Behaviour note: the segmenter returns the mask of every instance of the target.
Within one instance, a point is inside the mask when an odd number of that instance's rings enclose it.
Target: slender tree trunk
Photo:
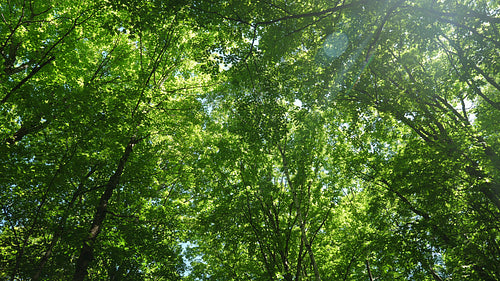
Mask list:
[[[32,71],[14,87],[8,92],[0,102],[2,104],[7,102],[11,95],[30,79],[45,66],[50,63],[56,58],[52,56],[50,58],[43,62],[39,65],[32,69]]]
[[[348,265],[347,266],[344,276],[343,281],[346,281],[349,275],[351,268],[352,264],[355,262],[356,258],[356,251],[355,251],[352,256]]]
[[[282,157],[283,165],[284,170],[286,178],[291,190],[292,190],[294,205],[296,209],[301,231],[301,237],[307,252],[308,252],[314,272],[316,281],[321,281],[321,278],[319,272],[312,249],[311,245],[307,237],[307,233],[305,229],[305,220],[302,214],[298,200],[295,187],[291,180],[288,169],[287,161],[286,157],[285,152],[280,146],[279,149]]]
[[[500,186],[497,182],[493,181],[494,182],[483,182],[477,186],[478,191],[484,194],[486,198],[487,198],[495,205],[498,210],[500,210]],[[465,168],[465,172],[471,177],[479,179],[484,178],[488,178],[488,176],[481,170],[476,162],[470,161],[470,166]]]
[[[373,279],[373,275],[372,275],[370,267],[370,266],[368,258],[365,262],[366,265],[369,278],[370,281],[371,281],[375,280]]]
[[[79,257],[77,261],[73,281],[80,281],[84,280],[88,273],[88,267],[93,258],[93,246],[103,226],[107,211],[108,203],[114,190],[118,185],[126,163],[132,151],[134,145],[141,141],[135,137],[132,137],[126,147],[115,172],[109,179],[109,180],[105,186],[105,190],[100,199],[99,203],[96,208],[93,220],[87,237],[83,242]]]
[[[65,156],[63,156],[59,166],[52,177],[45,190],[43,194],[39,204],[34,213],[34,217],[32,222],[24,236],[23,241],[19,248],[17,252],[15,265],[10,280],[12,281],[16,280],[18,271],[26,249],[30,240],[31,236],[34,232],[41,217],[46,203],[48,199],[56,178],[61,172],[63,168],[66,164],[64,160]],[[73,150],[68,157],[67,162],[71,158],[75,150]]]
[[[81,191],[84,185],[84,181],[90,177],[96,170],[92,168],[84,177],[81,181],[74,193],[71,200],[68,205],[64,213],[60,222],[59,221],[59,226],[53,236],[51,242],[47,248],[44,254],[40,259],[38,267],[35,273],[31,279],[35,281],[39,280],[42,271],[45,265],[48,261],[53,251],[53,249],[62,236],[65,228],[67,219],[69,215],[69,212],[73,206],[77,199],[82,193]]]
[[[302,241],[301,241],[299,249],[299,252],[297,260],[297,266],[296,270],[295,279],[296,281],[300,281],[301,280],[302,272],[301,274],[302,260],[304,244],[303,245]]]
[[[439,281],[443,281],[443,279],[434,271],[432,267],[429,267],[430,273],[431,271],[432,277],[435,279],[433,280]]]

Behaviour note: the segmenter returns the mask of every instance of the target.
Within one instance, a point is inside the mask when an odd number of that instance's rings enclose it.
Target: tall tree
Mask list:
[[[354,279],[471,280],[500,280],[499,218],[500,214],[500,146],[498,120],[500,82],[498,78],[500,7],[495,1],[424,0],[268,1],[148,1],[126,0],[96,1],[43,1],[15,0],[0,4],[0,207],[0,278],[8,280],[99,279],[126,280],[347,280]]]
[[[113,1],[109,2],[33,1],[12,1],[3,4],[1,9],[5,27],[1,29],[3,65],[2,78],[2,155],[1,159],[2,221],[2,278],[13,280],[24,279],[68,279],[73,270],[75,279],[103,277],[114,279],[180,278],[183,266],[178,241],[180,237],[178,219],[185,214],[172,205],[177,205],[190,178],[185,175],[184,159],[197,145],[195,141],[203,116],[197,94],[210,85],[210,76],[217,64],[207,61],[212,37],[206,30],[198,29],[185,6],[156,2]],[[139,240],[133,233],[151,238],[146,241]]]

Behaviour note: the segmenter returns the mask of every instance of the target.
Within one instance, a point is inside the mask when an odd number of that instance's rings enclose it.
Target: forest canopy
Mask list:
[[[435,280],[500,280],[500,2],[484,0],[295,0],[230,1],[120,0],[8,0],[0,2],[0,280]]]

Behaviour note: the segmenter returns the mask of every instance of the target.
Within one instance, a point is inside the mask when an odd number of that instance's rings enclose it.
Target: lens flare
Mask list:
[[[337,33],[330,34],[326,39],[323,46],[325,54],[329,57],[334,58],[336,58],[340,56],[346,50],[348,45],[348,40],[349,42],[347,35],[341,32],[335,32]]]

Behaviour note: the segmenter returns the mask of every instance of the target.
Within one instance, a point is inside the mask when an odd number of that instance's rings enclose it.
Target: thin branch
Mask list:
[[[327,14],[326,14],[322,16],[308,24],[298,29],[292,31],[286,34],[285,37],[291,36],[291,35],[295,33],[300,32],[313,25],[318,23],[332,14],[334,12]]]
[[[315,17],[321,16],[325,14],[330,14],[340,10],[354,6],[351,2],[350,4],[345,4],[320,11],[304,13],[302,14],[293,14],[286,16],[274,19],[263,21],[255,22],[251,22],[241,19],[241,17],[235,18],[226,16],[218,12],[202,10],[197,8],[193,8],[206,13],[214,14],[224,19],[235,22],[251,26],[256,27],[260,25],[268,25],[276,23],[293,19],[298,19],[302,18]],[[364,3],[366,1],[360,1],[357,5]]]
[[[15,27],[13,28],[10,27],[4,17],[3,13],[2,12],[2,17],[4,21],[11,31],[11,32],[7,38],[4,43],[0,48],[0,53],[3,53],[3,51],[7,45],[7,44],[11,39],[14,35],[14,34],[20,26],[21,26],[23,17],[24,17],[25,2],[24,0],[23,5],[21,12],[21,15]]]
[[[107,213],[115,217],[120,218],[130,218],[135,219],[133,220],[137,222],[139,220],[139,216],[133,215],[123,215],[117,214],[111,211],[107,210],[106,209],[106,213]]]
[[[370,281],[373,281],[374,280],[371,272],[369,261],[370,260],[366,259],[365,262],[369,278]]]
[[[498,48],[500,48],[500,42],[491,38],[487,37],[484,35],[478,32],[476,29],[463,24],[457,21],[452,19],[445,18],[442,16],[447,14],[449,16],[454,14],[448,13],[442,13],[429,9],[420,7],[412,6],[406,6],[412,9],[412,11],[416,10],[420,10],[430,14],[439,15],[435,18],[439,21],[451,24],[457,27],[463,28],[469,31],[480,38],[484,40],[486,40],[490,41]],[[496,23],[500,22],[500,18],[496,18],[486,17],[487,18],[482,18],[492,23]],[[462,15],[467,17],[467,14]]]
[[[382,21],[382,22],[377,29],[375,33],[375,36],[373,40],[370,44],[367,50],[365,61],[367,61],[370,57],[372,48],[374,48],[378,41],[380,37],[383,28],[389,19],[392,13],[402,4],[404,0],[401,0],[398,2],[392,7],[388,10]]]
[[[306,248],[309,255],[314,272],[316,281],[321,281],[321,277],[319,273],[318,266],[317,266],[310,242],[307,237],[307,234],[305,228],[305,220],[300,209],[300,204],[298,200],[294,183],[292,182],[288,168],[288,162],[286,156],[285,149],[278,145],[278,148],[282,158],[282,164],[283,168],[288,184],[289,185],[293,195],[293,199],[299,221],[301,232],[301,236]]]
[[[253,51],[254,46],[257,35],[256,32],[257,34],[257,28],[255,27],[253,27],[253,35],[251,43],[249,52],[247,54],[243,60],[243,62],[247,62],[246,61],[249,57]]]
[[[353,253],[350,261],[348,265],[347,266],[344,276],[343,281],[346,281],[349,275],[349,272],[352,265],[356,259],[357,249],[353,252]]]
[[[337,11],[353,6],[352,2],[351,4],[346,4],[339,6],[334,7],[320,11],[305,13],[301,14],[291,15],[279,18],[266,21],[261,21],[254,24],[255,26],[260,25],[267,25],[275,23],[292,19],[297,19],[310,17],[314,17],[321,16],[325,14],[330,14]],[[365,1],[361,1],[362,4]],[[358,5],[360,4],[359,2]]]
[[[473,68],[487,80],[491,85],[500,90],[500,84],[496,83],[494,79],[487,75],[478,67],[477,67],[475,63],[467,59],[464,54],[464,50],[454,41],[445,35],[445,34],[441,34],[450,44],[457,52],[452,54],[457,55],[463,66],[467,68],[469,64]],[[482,92],[479,87],[475,86],[474,83],[470,83],[468,78],[466,79],[467,83],[472,86],[477,95],[478,95],[491,105],[496,109],[500,110],[500,102],[496,102],[490,99],[484,94]],[[472,82],[475,82],[471,77]],[[445,49],[448,52],[452,52]]]
[[[31,78],[37,73],[45,66],[50,63],[56,58],[52,56],[47,60],[41,64],[32,69],[32,71],[23,79],[7,93],[5,97],[0,101],[0,103],[5,103],[15,91],[19,89],[23,85]]]

